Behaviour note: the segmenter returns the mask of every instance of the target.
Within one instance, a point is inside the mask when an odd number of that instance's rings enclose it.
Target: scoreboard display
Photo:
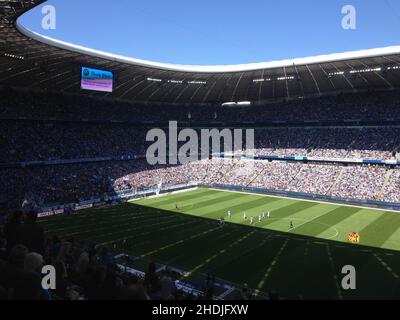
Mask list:
[[[84,90],[88,90],[106,92],[113,92],[113,87],[114,75],[112,71],[97,69],[83,66],[81,69],[81,83],[80,87]]]

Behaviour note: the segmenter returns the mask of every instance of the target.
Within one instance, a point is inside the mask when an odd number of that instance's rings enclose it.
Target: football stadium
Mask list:
[[[45,7],[43,0],[0,0],[0,300],[362,300],[400,299],[400,45],[265,62],[229,65],[196,65],[155,62],[102,51],[41,34],[21,23],[21,17],[35,9]]]

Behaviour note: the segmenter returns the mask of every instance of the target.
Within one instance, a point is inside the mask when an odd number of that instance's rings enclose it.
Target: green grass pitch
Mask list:
[[[116,244],[118,249],[123,250],[123,242],[126,238],[132,245],[132,254],[141,258],[166,263],[193,272],[213,274],[220,278],[239,284],[247,283],[251,287],[264,292],[274,289],[283,297],[293,299],[301,295],[305,299],[400,299],[400,213],[267,196],[199,188],[194,190],[134,201],[123,205],[82,211],[79,215],[51,217],[40,219],[49,232],[84,240],[97,244],[110,246]],[[342,275],[341,270],[344,265],[353,265],[356,269],[356,290],[344,290],[341,286]],[[348,244],[347,234],[352,231],[360,232],[360,244]],[[258,216],[264,211],[271,211],[271,216],[258,223]],[[249,219],[243,220],[243,209],[248,217],[255,216],[254,225],[250,226]],[[223,216],[227,224],[220,228],[217,220]],[[233,212],[231,218],[226,217],[229,209]],[[290,220],[294,225],[293,229],[289,229]]]

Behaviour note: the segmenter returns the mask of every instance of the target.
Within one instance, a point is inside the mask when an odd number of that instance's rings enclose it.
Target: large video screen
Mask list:
[[[81,67],[81,89],[88,90],[100,91],[105,92],[113,92],[113,76],[114,78],[113,72],[104,70],[96,69],[88,67]]]

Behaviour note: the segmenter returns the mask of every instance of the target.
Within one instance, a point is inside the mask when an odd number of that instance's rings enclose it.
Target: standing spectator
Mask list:
[[[4,228],[4,232],[7,243],[7,250],[9,253],[14,246],[14,245],[18,243],[18,239],[17,230],[20,227],[21,223],[21,219],[22,215],[20,211],[15,211],[11,216],[9,220],[5,225]]]
[[[40,254],[44,254],[45,237],[44,228],[37,223],[37,212],[32,211],[27,214],[25,223],[19,227],[17,231],[19,236],[19,242],[27,247],[31,252],[35,252]]]
[[[24,261],[24,272],[30,274],[34,274],[41,278],[41,273],[44,262],[43,256],[39,254],[34,252],[33,252],[26,254]],[[51,300],[51,296],[49,291],[46,289],[41,289],[40,298],[42,300]]]

